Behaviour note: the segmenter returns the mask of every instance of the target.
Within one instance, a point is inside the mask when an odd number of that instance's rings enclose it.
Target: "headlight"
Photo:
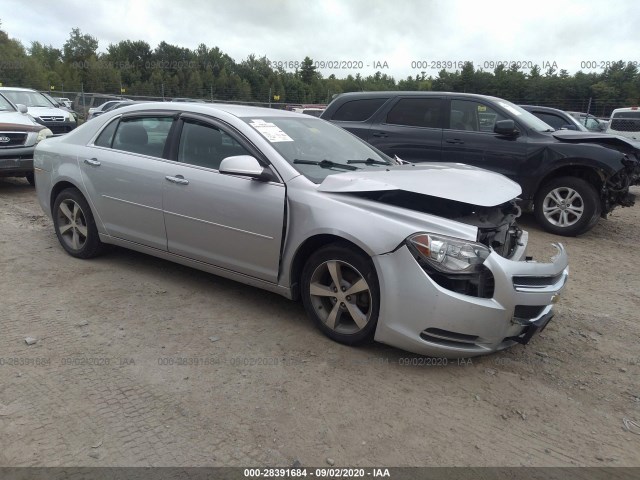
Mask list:
[[[68,120],[73,123],[77,122],[76,121],[76,120],[73,114],[70,114]]]
[[[39,131],[36,139],[36,143],[37,143],[51,136],[53,136],[53,134],[51,130],[47,128],[45,128]]]
[[[457,274],[474,273],[480,270],[481,265],[491,252],[489,248],[482,244],[461,239],[428,233],[419,233],[407,238],[407,245],[423,260],[438,271],[449,274]]]

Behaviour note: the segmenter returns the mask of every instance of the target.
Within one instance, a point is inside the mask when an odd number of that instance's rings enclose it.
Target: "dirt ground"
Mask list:
[[[0,179],[0,466],[288,466],[297,460],[304,466],[326,466],[329,458],[338,466],[640,466],[640,429],[624,429],[624,418],[640,423],[640,254],[640,207],[620,209],[583,237],[560,239],[540,231],[531,217],[521,222],[530,232],[530,252],[539,260],[553,253],[550,242],[562,240],[570,254],[570,280],[550,326],[529,344],[492,356],[434,366],[406,366],[419,357],[380,344],[357,349],[334,344],[311,325],[301,305],[272,294],[148,256],[120,249],[93,261],[74,260],[60,248],[51,224],[37,205],[34,189],[19,179]],[[33,337],[38,342],[27,346],[25,337]]]

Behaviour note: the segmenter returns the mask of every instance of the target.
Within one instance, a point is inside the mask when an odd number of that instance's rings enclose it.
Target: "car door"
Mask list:
[[[162,206],[162,191],[165,181],[165,163],[162,159],[167,139],[174,121],[172,114],[144,113],[135,114],[111,121],[101,132],[92,144],[84,148],[78,159],[85,187],[93,204],[93,209],[106,229],[108,234],[118,238],[156,248],[166,250],[166,236]]]
[[[397,156],[405,161],[416,162],[440,161],[442,157],[442,144],[444,109],[444,97],[424,97],[412,96],[410,97],[400,97],[377,115],[371,128],[367,139],[369,143],[390,156]]]
[[[285,211],[285,185],[281,183],[255,180],[245,177],[222,174],[218,171],[221,161],[226,157],[238,155],[251,155],[263,161],[260,154],[239,134],[220,122],[185,115],[179,122],[178,133],[179,137],[173,157],[176,161],[172,163],[164,182],[163,196],[164,214],[169,252],[271,282],[277,282]]]
[[[526,161],[527,151],[527,134],[521,127],[519,135],[515,136],[500,135],[493,132],[496,121],[511,119],[517,124],[517,120],[509,116],[495,108],[487,102],[474,99],[458,99],[452,98],[449,103],[448,125],[443,134],[443,161],[468,164],[494,171],[505,175],[515,180],[519,177],[519,171]]]

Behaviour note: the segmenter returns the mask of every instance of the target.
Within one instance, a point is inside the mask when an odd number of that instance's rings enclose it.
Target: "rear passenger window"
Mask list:
[[[338,108],[331,119],[338,121],[363,121],[369,119],[389,98],[375,98],[373,99],[367,99],[353,100],[345,103]]]
[[[113,143],[113,148],[115,149],[156,157],[162,157],[165,145],[173,120],[171,117],[137,117],[129,119],[122,119],[118,126]]]
[[[538,118],[557,130],[567,126],[569,123],[560,117],[555,115],[539,112],[534,113]]]
[[[435,98],[406,98],[400,100],[389,112],[387,116],[386,123],[396,125],[416,126],[421,127],[438,128],[442,128],[443,108],[443,103],[441,99]]]
[[[230,156],[245,155],[251,155],[244,147],[226,133],[213,126],[191,121],[185,121],[182,130],[178,153],[178,161],[191,165],[195,165],[218,170],[222,160]]]
[[[95,147],[96,146],[111,148],[113,137],[118,124],[119,119],[116,119],[107,125],[102,131],[94,143]]]

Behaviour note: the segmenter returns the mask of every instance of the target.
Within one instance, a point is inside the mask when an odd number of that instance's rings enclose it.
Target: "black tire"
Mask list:
[[[80,191],[74,188],[68,188],[59,193],[55,200],[52,212],[53,221],[56,234],[60,243],[67,253],[76,258],[87,259],[95,257],[102,253],[104,245],[100,240],[95,221],[88,203]]]
[[[31,186],[35,186],[35,177],[33,172],[31,172],[27,174],[26,173],[25,177]]]
[[[565,236],[576,236],[586,232],[595,226],[601,213],[601,204],[597,190],[592,184],[583,179],[576,177],[559,177],[549,181],[538,190],[534,200],[534,213],[537,220],[544,229],[552,233]],[[572,196],[574,191],[578,196]],[[561,201],[554,200],[554,193],[556,198]],[[566,203],[565,200],[572,200]],[[562,215],[566,215],[563,220]]]
[[[380,292],[378,280],[374,265],[370,258],[348,244],[334,243],[323,247],[309,257],[303,269],[301,280],[301,293],[305,309],[318,328],[326,335],[337,342],[349,345],[357,345],[372,342],[378,319],[380,304]],[[340,292],[324,294],[336,289],[331,267],[332,262],[336,265],[341,281]],[[321,286],[325,288],[322,295],[311,295],[312,283],[314,284],[314,291]],[[337,321],[331,326],[331,316],[335,310]],[[352,287],[356,293],[347,295]],[[366,284],[367,290],[358,290]],[[356,315],[359,319],[359,323],[355,322]],[[364,284],[359,281],[364,280]]]

